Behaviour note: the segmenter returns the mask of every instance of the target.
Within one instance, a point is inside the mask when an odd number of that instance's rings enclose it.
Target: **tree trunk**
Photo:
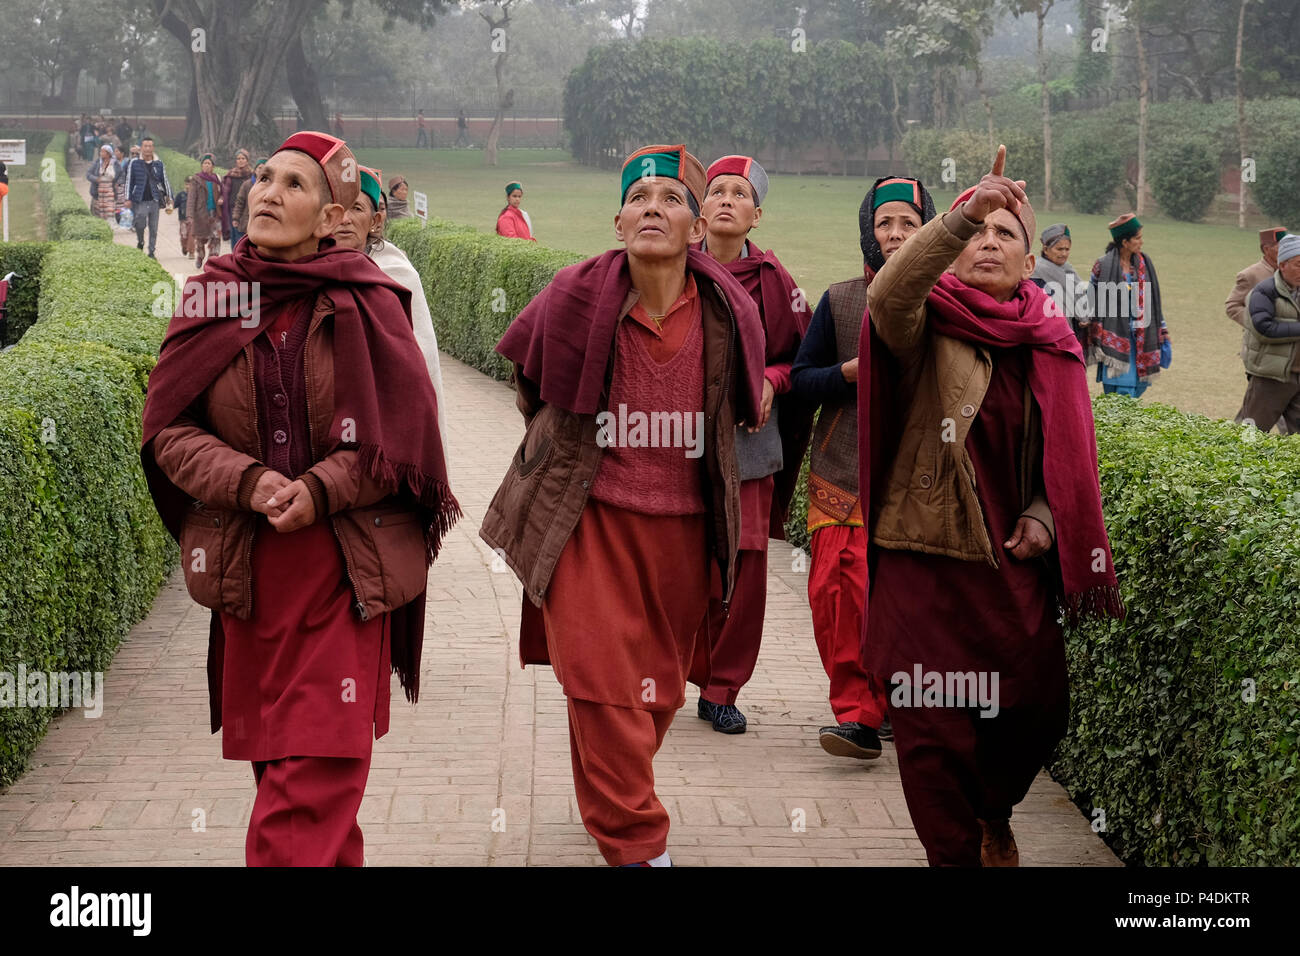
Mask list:
[[[901,110],[901,105],[897,82],[897,72],[891,69],[890,77],[893,100],[893,107],[891,113],[893,125],[893,132],[890,143],[890,158],[892,166],[895,156],[895,146],[901,139],[903,135],[903,124],[900,116]]]
[[[317,72],[306,54],[304,38],[300,33],[297,40],[289,44],[286,62],[286,75],[291,93],[302,117],[305,129],[329,130],[329,122],[321,94]]]
[[[996,153],[997,147],[995,136],[993,113],[991,102],[983,82],[982,68],[977,57],[974,66],[974,75],[976,87],[986,113],[988,144],[988,152],[991,157]]]
[[[62,71],[58,96],[60,105],[67,107],[74,107],[77,102],[77,93],[82,67],[78,65],[73,66],[69,65]],[[51,84],[51,94],[55,93]]]
[[[1053,3],[1040,1],[1037,13],[1037,59],[1038,77],[1040,82],[1044,153],[1044,195],[1043,206],[1044,210],[1050,210],[1052,197],[1051,189],[1052,155],[1050,96],[1047,79],[1047,67],[1045,58],[1043,37],[1045,18]]]
[[[1139,82],[1138,169],[1136,191],[1136,214],[1140,216],[1145,210],[1147,162],[1146,152],[1148,125],[1148,111],[1150,96],[1150,74],[1143,39],[1138,5],[1134,3],[1133,8],[1134,33],[1138,56]]]
[[[266,19],[255,32],[237,18],[240,8],[214,4],[205,20],[186,23],[162,0],[154,0],[160,16],[166,8],[163,24],[183,45],[192,63],[199,122],[197,134],[190,142],[201,150],[215,152],[221,160],[231,159],[274,87],[275,73],[286,48],[297,41],[303,26],[320,0],[288,0],[268,6]],[[190,31],[196,27],[204,30],[204,50],[193,50]]]
[[[510,22],[510,0],[506,0],[501,6],[501,15],[494,19],[486,13],[479,12],[488,25],[489,35],[495,42],[495,32],[498,28],[503,31],[502,35],[506,42],[496,54],[494,69],[496,84],[496,109],[491,127],[485,145],[485,164],[494,167],[498,165],[498,145],[505,118],[505,111],[513,106],[513,89],[506,89],[506,63],[509,52],[509,37],[505,32]]]
[[[1244,172],[1247,156],[1245,111],[1244,104],[1242,54],[1244,26],[1246,7],[1249,0],[1241,0],[1239,11],[1235,50],[1235,72],[1236,94],[1237,128],[1241,166],[1239,170],[1239,194],[1238,227],[1244,229],[1246,224],[1247,190]]]

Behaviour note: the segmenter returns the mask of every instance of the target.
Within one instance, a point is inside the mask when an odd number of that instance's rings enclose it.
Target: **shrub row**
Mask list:
[[[583,258],[577,254],[554,250],[530,241],[485,234],[456,224],[435,220],[423,231],[417,223],[396,222],[387,237],[406,253],[421,276],[441,350],[499,380],[508,380],[510,365],[495,352],[495,346],[519,311],[547,284],[559,269]]]
[[[67,134],[60,132],[52,136],[41,160],[39,176],[39,195],[46,224],[46,237],[52,240],[77,239],[112,241],[112,230],[108,223],[92,214],[87,202],[80,196],[65,167]]]
[[[101,242],[52,243],[42,263],[38,320],[16,346],[0,356],[0,482],[0,672],[15,674],[20,661],[29,672],[104,671],[129,628],[144,615],[175,559],[175,548],[156,515],[138,462],[145,380],[154,363],[168,321],[150,312],[161,283],[171,282],[161,267],[136,250]],[[56,710],[50,707],[6,707],[0,710],[0,786],[17,779]]]
[[[889,78],[882,51],[868,41],[859,46],[841,39],[821,41],[805,56],[790,39],[767,38],[748,44],[730,44],[706,37],[626,40],[592,47],[583,63],[568,76],[564,96],[565,127],[571,135],[573,156],[581,163],[604,165],[621,161],[630,142],[695,143],[724,152],[754,153],[764,147],[795,148],[820,140],[860,153],[891,134]]]
[[[1128,612],[1126,622],[1090,623],[1067,635],[1072,694],[1071,733],[1059,750],[1052,770],[1085,811],[1105,810],[1107,841],[1126,862],[1148,865],[1293,865],[1300,861],[1300,800],[1296,785],[1300,731],[1300,649],[1294,640],[1300,605],[1296,579],[1300,547],[1300,445],[1293,440],[1115,396],[1097,398],[1095,405],[1105,517]]]
[[[1151,187],[1157,203],[1171,218],[1199,221],[1220,189],[1222,171],[1237,164],[1239,156],[1235,107],[1231,100],[1210,104],[1182,101],[1150,105],[1148,158]],[[1128,177],[1137,160],[1137,104],[1127,100],[1098,109],[1053,114],[1054,191],[1082,213],[1106,212],[1122,197],[1130,207],[1136,201]],[[1248,101],[1246,107],[1248,153],[1256,162],[1254,184],[1249,186],[1251,196],[1271,219],[1287,223],[1300,223],[1300,193],[1293,187],[1300,168],[1300,98]],[[958,165],[957,183],[968,182],[962,169],[988,152],[982,111],[967,113],[965,129],[911,130],[903,137],[903,149],[911,170],[927,182],[940,174],[942,159],[952,157]],[[997,98],[998,139],[1008,144],[1009,169],[1028,181],[1031,194],[1041,195],[1041,122],[1035,85],[1028,99],[1013,95]]]
[[[16,343],[27,329],[36,321],[42,262],[52,246],[48,243],[32,242],[0,243],[0,278],[12,272],[17,273],[17,277],[11,284],[6,303],[7,318],[4,337],[0,341],[0,349]]]

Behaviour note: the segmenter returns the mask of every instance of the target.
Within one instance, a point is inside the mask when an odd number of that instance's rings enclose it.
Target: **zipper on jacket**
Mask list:
[[[265,457],[262,445],[258,420],[254,365],[253,346],[247,345],[245,349],[245,356],[251,400],[251,419],[253,428],[255,449],[258,461],[263,461]],[[251,567],[253,543],[258,524],[254,520],[245,546],[244,563],[244,607],[251,617],[252,607],[251,579],[252,573]]]
[[[310,362],[310,344],[312,337],[317,331],[320,322],[312,322],[303,346],[303,353],[305,390],[308,416],[307,420],[309,448],[314,459],[316,451],[312,427],[313,413],[311,397],[313,381]],[[351,568],[353,563],[351,555],[332,515],[320,516],[328,522],[344,556],[345,576],[355,599],[355,606],[362,621],[367,621],[369,617],[352,574]]]

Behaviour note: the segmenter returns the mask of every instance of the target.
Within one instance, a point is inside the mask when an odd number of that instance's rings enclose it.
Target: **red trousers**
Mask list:
[[[669,816],[654,792],[653,760],[674,717],[676,711],[647,711],[568,698],[571,753],[576,795],[583,822],[596,841],[607,863],[614,866],[646,861],[666,852]]]
[[[701,689],[701,697],[715,704],[735,704],[738,694],[752,676],[760,649],[765,613],[767,576],[767,550],[741,550],[737,552],[736,579],[728,618],[723,619],[720,587],[710,596],[708,624],[711,641],[711,675],[708,685]]]
[[[980,866],[982,831],[978,821],[1010,818],[1013,806],[1021,801],[1065,732],[1068,719],[1068,692],[1063,680],[1049,679],[1035,700],[1025,700],[999,711],[996,717],[984,718],[977,709],[960,707],[896,706],[894,695],[890,694],[889,711],[894,730],[901,780],[911,819],[931,866]],[[910,700],[910,688],[904,687],[904,700]]]
[[[257,788],[246,841],[247,866],[362,866],[364,845],[357,815],[365,790],[371,758],[368,753],[364,758],[296,757],[252,762]]]
[[[830,683],[830,703],[837,723],[856,722],[878,729],[883,719],[886,703],[882,684],[873,680],[861,663],[861,640],[867,572],[866,532],[863,528],[832,524],[818,529],[812,535],[808,589],[815,640]]]

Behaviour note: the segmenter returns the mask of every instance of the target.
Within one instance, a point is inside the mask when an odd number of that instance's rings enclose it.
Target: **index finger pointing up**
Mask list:
[[[997,153],[991,171],[992,176],[1003,176],[1006,153],[1006,149],[1005,145],[999,145]]]

